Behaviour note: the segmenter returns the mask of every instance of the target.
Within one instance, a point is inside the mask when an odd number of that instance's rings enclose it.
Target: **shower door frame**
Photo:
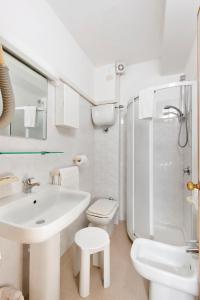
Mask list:
[[[196,57],[197,61],[197,124],[198,138],[197,136],[198,150],[197,164],[198,168],[198,182],[200,182],[200,135],[199,137],[200,131],[200,7],[199,7],[197,15],[197,59]],[[198,190],[198,231],[199,249],[200,247],[200,194]],[[200,290],[200,275],[199,277],[199,292]],[[199,269],[200,267],[200,256],[199,258]],[[200,296],[197,298],[200,299]]]

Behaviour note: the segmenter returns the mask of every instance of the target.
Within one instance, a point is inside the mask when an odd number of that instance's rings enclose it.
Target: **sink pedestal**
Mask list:
[[[45,242],[32,244],[30,247],[30,261],[29,294],[29,300],[59,300],[60,296],[60,234],[57,235],[46,241]]]

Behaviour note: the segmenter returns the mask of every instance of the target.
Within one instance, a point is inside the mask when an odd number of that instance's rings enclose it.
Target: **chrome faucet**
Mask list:
[[[35,186],[40,186],[40,184],[41,183],[37,182],[32,183],[32,179],[34,179],[33,177],[31,178],[27,178],[23,180],[23,189],[24,193],[30,193],[32,192],[32,188]]]
[[[197,240],[191,240],[190,242],[189,240],[186,244],[188,245],[188,248],[186,250],[187,253],[196,254],[200,253],[199,252],[199,245]]]

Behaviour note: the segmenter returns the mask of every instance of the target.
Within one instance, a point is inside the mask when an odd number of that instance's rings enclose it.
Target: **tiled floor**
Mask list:
[[[98,268],[92,267],[91,274],[91,289],[90,296],[85,299],[92,300],[148,300],[147,292],[148,288],[147,282],[142,279],[136,272],[133,267],[130,258],[130,253],[131,243],[127,236],[124,223],[120,223],[116,228],[113,234],[111,241],[111,284],[110,288],[106,289],[102,287],[101,277]],[[61,300],[77,300],[84,299],[79,296],[78,291],[78,283],[77,279],[74,279],[72,272],[72,253],[71,249],[61,258]]]

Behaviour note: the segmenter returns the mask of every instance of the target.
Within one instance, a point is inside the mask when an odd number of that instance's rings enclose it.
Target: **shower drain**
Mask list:
[[[41,224],[45,223],[45,220],[43,219],[39,220],[38,221],[37,219],[36,224]]]

